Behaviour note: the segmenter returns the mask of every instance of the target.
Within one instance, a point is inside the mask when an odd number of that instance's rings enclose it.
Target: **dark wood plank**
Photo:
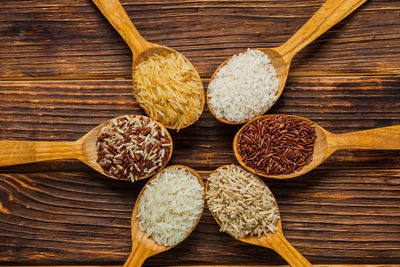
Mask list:
[[[144,114],[135,101],[131,91],[131,82],[127,80],[119,80],[85,81],[76,81],[0,82],[0,101],[2,105],[0,112],[0,139],[72,141],[79,138],[92,128],[106,120],[124,114]],[[309,118],[334,133],[339,133],[400,124],[400,89],[400,77],[338,77],[326,78],[290,77],[285,92],[277,104],[271,109],[271,113],[295,114]],[[171,162],[173,164],[185,164],[199,170],[212,170],[224,164],[235,162],[231,146],[233,137],[240,126],[228,127],[215,120],[206,108],[200,120],[194,125],[177,133],[173,132],[175,150]],[[319,168],[400,168],[400,151],[339,151],[334,154]],[[25,165],[23,171],[90,171],[87,166],[76,161],[68,160]],[[21,172],[21,166],[0,168],[0,170],[8,172]]]
[[[75,140],[98,124],[110,118],[128,113],[143,114],[131,93],[131,55],[128,48],[90,0],[54,1],[4,0],[0,7],[0,103],[0,139],[27,140]],[[0,168],[0,263],[16,265],[33,264],[102,264],[122,264],[130,250],[130,213],[137,195],[145,182],[131,183],[114,181],[98,174],[82,163],[74,160],[61,160]],[[400,262],[400,151],[340,151],[331,156],[326,163],[303,177],[289,181],[265,180],[277,198],[281,211],[285,235],[311,262],[319,264],[387,264],[391,266]],[[352,15],[302,51],[294,60],[285,92],[271,112],[301,115],[311,119],[332,132],[338,133],[400,124],[400,62],[400,1],[370,0]],[[146,39],[181,50],[196,66],[204,79],[205,86],[216,67],[229,56],[247,47],[272,47],[284,43],[319,7],[324,0],[254,1],[193,1],[123,0],[123,4],[139,30]],[[238,264],[247,265],[286,264],[279,256],[270,250],[242,244],[219,231],[207,208],[199,225],[189,239],[177,247],[146,261],[146,266]],[[235,163],[230,143],[239,126],[228,127],[217,122],[206,109],[198,123],[173,135],[175,151],[170,164],[184,164],[201,171],[203,178],[219,165]]]
[[[135,198],[144,183],[117,182],[99,175],[81,163],[71,160],[61,160],[28,165],[0,168],[0,262],[21,264],[80,264],[89,262],[96,264],[120,264],[130,251],[129,218]],[[346,151],[335,154],[320,168],[301,178],[289,181],[266,180],[277,198],[282,214],[284,228],[288,239],[314,263],[397,263],[400,259],[400,212],[398,202],[400,197],[399,170],[399,151]],[[131,93],[130,81],[83,81],[0,82],[0,139],[29,140],[74,140],[102,121],[126,113],[142,113]],[[285,94],[271,112],[295,114],[310,118],[333,132],[342,132],[400,124],[398,77],[354,77],[310,78],[290,77]],[[148,260],[147,265],[160,266],[181,264],[284,264],[283,260],[272,251],[239,243],[228,236],[221,233],[207,210],[192,236],[177,248]],[[235,163],[231,148],[231,140],[238,127],[228,127],[217,122],[207,110],[194,126],[173,134],[175,149],[171,164],[185,164],[202,171],[203,178],[218,165]]]
[[[94,264],[121,264],[126,258],[130,250],[130,213],[137,195],[144,183],[117,182],[92,172],[63,173],[59,172],[30,173],[0,173],[0,262],[10,264],[14,263],[23,264],[80,264],[85,261]],[[400,262],[400,182],[398,170],[322,170],[313,172],[298,179],[290,181],[279,181],[265,180],[278,200],[282,216],[284,232],[288,240],[312,262],[318,264],[326,263],[391,264]],[[219,233],[218,228],[207,208],[200,223],[191,236],[176,248],[148,259],[145,266],[161,266],[181,264],[229,264],[233,263],[250,265],[263,264],[284,264],[283,260],[271,250],[241,243],[223,233]],[[205,179],[210,172],[201,172]]]
[[[27,1],[3,0],[0,9],[0,34],[2,38],[0,45],[0,79],[49,78],[109,78],[120,77],[129,78],[131,74],[131,53],[119,36],[89,0],[77,0],[65,2],[61,0],[45,1]],[[123,3],[128,13],[143,36],[151,41],[169,46],[183,52],[195,65],[203,77],[210,77],[218,65],[231,55],[248,47],[271,47],[280,45],[290,37],[322,4],[324,0],[256,1],[132,1],[124,0]],[[301,52],[294,60],[291,71],[293,75],[323,75],[359,73],[400,74],[399,58],[400,54],[400,2],[389,0],[370,0],[357,11]]]

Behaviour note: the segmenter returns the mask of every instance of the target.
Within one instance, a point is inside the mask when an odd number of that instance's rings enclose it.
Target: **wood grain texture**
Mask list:
[[[135,101],[131,91],[131,81],[87,81],[80,81],[0,82],[0,100],[2,104],[0,111],[0,139],[55,141],[74,141],[99,124],[109,119],[125,114],[144,114]],[[289,77],[288,84],[282,96],[269,113],[294,114],[310,119],[333,133],[342,133],[400,124],[400,90],[400,77],[349,77],[311,78]],[[199,170],[212,170],[222,165],[235,162],[231,141],[241,125],[229,127],[215,120],[206,108],[199,121],[192,126],[179,132],[171,131],[174,142],[174,152],[170,164],[184,164]],[[368,151],[346,150],[336,152],[320,167],[325,168],[400,168],[400,151]],[[29,164],[25,166],[24,171],[59,170],[66,171],[73,170],[86,171],[90,169],[77,161],[66,161],[66,165],[55,160],[50,163]],[[14,170],[19,171],[20,167],[7,167],[0,170],[9,172]]]
[[[1,194],[0,241],[0,261],[5,262],[62,264],[67,263],[77,264],[81,262],[100,263],[121,263],[126,259],[130,251],[130,217],[135,199],[145,182],[140,180],[137,184],[115,182],[96,173],[81,172],[71,173],[50,172],[52,173],[14,174],[2,173],[0,181]],[[294,181],[266,181],[277,199],[280,207],[283,230],[288,240],[310,261],[316,263],[329,263],[334,259],[335,263],[398,263],[400,259],[400,209],[398,202],[400,195],[399,170],[363,171],[354,170],[342,171],[319,171],[310,173]],[[180,245],[166,252],[149,258],[146,262],[149,266],[163,266],[177,264],[228,264],[234,262],[238,264],[280,264],[284,263],[280,257],[268,249],[244,244],[223,233],[218,233],[218,228],[207,208],[199,224],[190,237]],[[209,172],[201,172],[204,179]]]
[[[0,139],[66,142],[76,140],[97,125],[111,118],[125,114],[144,114],[132,96],[131,75],[132,56],[129,48],[90,0],[53,1],[3,0],[0,6]],[[77,160],[56,160],[0,168],[0,264],[17,265],[39,264],[52,265],[120,265],[126,260],[131,250],[130,219],[135,200],[146,180],[134,183],[112,180],[99,174]],[[321,166],[304,176],[289,181],[263,180],[269,185],[279,204],[284,235],[310,262],[321,266],[349,264],[400,265],[400,151],[371,151],[347,150],[336,152]],[[386,0],[369,0],[359,9],[308,46],[294,57],[285,89],[282,96],[270,112],[292,114],[309,118],[333,133],[342,133],[400,124],[400,1]],[[288,40],[321,6],[323,0],[291,0],[285,1],[265,0],[243,1],[212,0],[196,1],[123,0],[122,4],[139,31],[147,40],[182,51],[198,70],[206,87],[212,73],[229,56],[248,47],[261,48],[276,47]],[[248,266],[286,264],[282,258],[269,249],[244,244],[219,231],[207,208],[198,225],[190,237],[177,247],[148,259],[144,266],[233,265]],[[228,126],[216,121],[207,108],[197,123],[172,135],[175,151],[169,164],[183,164],[198,170],[205,179],[214,168],[235,162],[231,141],[240,126]]]
[[[108,78],[121,77],[130,78],[132,57],[129,48],[118,34],[106,20],[90,0],[61,1],[27,1],[3,0],[0,9],[0,32],[2,39],[0,46],[0,79],[52,78]],[[324,0],[256,1],[178,1],[174,0],[162,1],[134,1],[124,0],[122,3],[128,14],[143,37],[150,41],[171,47],[183,53],[194,65],[203,77],[209,77],[220,64],[231,55],[249,47],[276,47],[288,40],[312,15],[322,4]],[[358,10],[299,53],[294,59],[291,71],[292,75],[314,75],[364,73],[400,74],[399,58],[400,54],[400,2],[389,0],[370,0]]]
[[[10,263],[80,264],[84,262],[103,264],[111,263],[120,264],[126,259],[130,251],[130,216],[134,201],[145,181],[134,183],[113,181],[94,172],[78,161],[66,160],[0,168],[0,198],[2,215],[0,219],[0,261]],[[285,235],[292,244],[313,263],[381,263],[392,264],[400,262],[400,202],[400,151],[376,151],[366,152],[354,151],[337,152],[321,167],[298,179],[286,181],[265,180],[277,198],[282,214],[282,223]],[[0,100],[3,104],[0,110],[0,139],[69,141],[76,139],[101,122],[124,113],[142,113],[131,94],[131,84],[129,80],[0,82]],[[352,77],[310,78],[290,77],[284,94],[272,111],[278,113],[297,114],[311,119],[333,132],[337,133],[400,124],[399,89],[400,77]],[[200,223],[188,240],[172,250],[150,258],[145,262],[150,266],[185,264],[284,264],[283,260],[270,250],[243,244],[220,232],[207,208]],[[215,120],[207,110],[196,124],[173,135],[174,153],[170,164],[184,164],[201,171],[204,179],[211,170],[221,165],[235,162],[231,146],[232,139],[238,127],[227,127]]]

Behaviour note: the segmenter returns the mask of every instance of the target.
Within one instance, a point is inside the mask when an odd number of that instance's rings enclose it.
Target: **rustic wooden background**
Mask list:
[[[131,93],[131,52],[90,0],[22,0],[1,0],[0,10],[0,139],[25,140],[75,140],[102,121],[127,113],[143,114]],[[0,168],[0,263],[5,264],[76,264],[122,264],[130,251],[130,214],[137,195],[146,181],[134,183],[114,181],[99,174],[76,160],[61,160]],[[338,151],[319,168],[302,177],[288,181],[265,180],[277,198],[280,207],[284,232],[290,242],[314,264],[400,264],[400,151]],[[338,133],[400,124],[400,0],[370,0],[358,10],[310,45],[294,58],[286,89],[271,113],[295,114],[309,118],[332,132]],[[257,0],[251,1],[123,0],[123,5],[141,33],[148,40],[175,48],[189,58],[202,76],[206,88],[213,70],[229,56],[246,48],[278,46],[290,37],[322,4],[324,0]],[[285,264],[283,260],[271,250],[241,243],[219,231],[207,208],[193,235],[176,248],[148,259],[145,266],[223,264]],[[204,178],[214,169],[224,164],[236,163],[231,148],[232,138],[239,127],[223,125],[214,119],[206,108],[204,114],[196,124],[173,135],[175,150],[170,164],[185,164],[201,172]]]

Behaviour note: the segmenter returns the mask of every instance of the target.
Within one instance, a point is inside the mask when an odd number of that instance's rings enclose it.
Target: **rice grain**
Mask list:
[[[149,116],[160,122],[169,128],[176,129],[180,129],[187,126],[199,118],[203,109],[204,101],[204,91],[202,82],[191,65],[184,56],[179,53],[165,52],[157,53],[150,56],[138,64],[135,68],[135,75],[133,76],[134,90],[137,100],[141,106]]]
[[[208,87],[208,101],[217,118],[222,118],[232,122],[242,122],[253,118],[263,113],[271,107],[276,99],[276,94],[279,88],[279,81],[277,73],[268,56],[260,50],[250,49],[233,57],[222,67],[217,72]]]
[[[204,189],[195,175],[184,168],[175,167],[169,168],[156,175],[154,179],[146,186],[139,201],[138,213],[137,217],[139,222],[140,229],[145,232],[160,245],[165,246],[172,246],[182,241],[191,231],[202,211],[204,206]]]
[[[235,165],[219,167],[208,179],[208,187],[206,195],[207,204],[210,210],[220,223],[220,231],[227,233],[238,239],[246,237],[266,235],[270,232],[274,233],[277,229],[276,224],[280,218],[276,202],[271,192],[267,186],[260,181],[258,177],[239,166]]]
[[[105,125],[101,130],[96,144],[97,150],[97,161],[107,175],[111,175],[119,179],[129,179],[133,182],[140,178],[150,176],[158,171],[168,160],[171,153],[170,138],[156,122],[150,118],[145,116],[135,115],[130,116],[126,115],[121,117],[115,118]],[[170,146],[163,146],[167,144]]]

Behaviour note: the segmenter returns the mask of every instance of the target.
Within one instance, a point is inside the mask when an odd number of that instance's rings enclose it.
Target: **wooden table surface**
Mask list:
[[[144,114],[131,94],[131,54],[128,47],[90,0],[1,0],[0,12],[0,139],[70,141],[77,139],[99,123],[122,114]],[[0,263],[17,265],[42,264],[51,265],[118,265],[123,263],[130,251],[130,214],[137,195],[146,181],[134,183],[112,180],[97,173],[77,160],[59,160],[0,168]],[[288,181],[265,180],[275,195],[280,207],[284,232],[290,242],[314,264],[386,264],[392,266],[400,263],[400,151],[352,151],[338,151],[321,166],[307,175]],[[294,58],[285,91],[270,113],[296,114],[311,119],[330,131],[339,133],[400,124],[400,0],[370,0],[358,10],[307,47]],[[246,48],[278,46],[288,39],[322,4],[324,0],[256,0],[252,1],[124,0],[123,4],[141,34],[150,41],[173,47],[189,58],[200,73],[206,89],[212,71],[229,56]],[[268,249],[240,243],[219,230],[207,208],[198,226],[189,238],[176,248],[148,259],[145,266],[192,265],[272,265],[285,263],[276,253]],[[184,164],[198,170],[204,178],[214,169],[224,164],[236,163],[230,144],[239,126],[224,125],[214,120],[207,107],[199,121],[191,127],[172,134],[175,148],[170,164]]]

